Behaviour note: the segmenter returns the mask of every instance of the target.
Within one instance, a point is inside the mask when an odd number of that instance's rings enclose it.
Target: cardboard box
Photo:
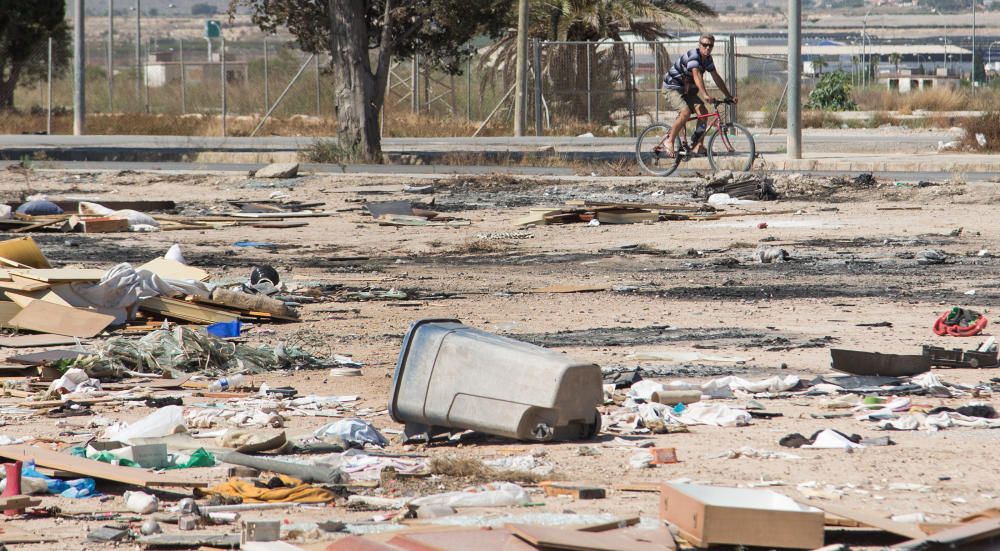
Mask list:
[[[785,548],[815,549],[824,545],[824,513],[816,508],[800,504],[788,497],[768,490],[726,488],[685,484],[666,484],[661,486],[660,503],[660,518],[677,526],[684,538],[697,547],[705,547],[715,544],[725,544]]]

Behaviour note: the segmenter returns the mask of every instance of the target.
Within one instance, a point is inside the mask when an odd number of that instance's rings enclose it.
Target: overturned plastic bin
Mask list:
[[[427,439],[442,433],[468,429],[516,439],[538,441],[584,439],[594,437],[600,429],[600,416],[596,408],[603,402],[601,369],[597,364],[578,362],[561,353],[466,326],[454,319],[422,319],[413,323],[404,338],[396,368],[389,404],[390,415],[396,422],[404,423],[407,437],[426,435]]]

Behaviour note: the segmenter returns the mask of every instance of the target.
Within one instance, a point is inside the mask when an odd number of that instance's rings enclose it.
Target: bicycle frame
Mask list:
[[[710,130],[715,130],[715,132],[719,132],[723,143],[727,150],[732,152],[734,148],[725,132],[721,132],[722,128],[722,120],[718,105],[722,102],[716,102],[714,111],[701,115],[694,113],[685,121],[685,126],[681,127],[681,131],[685,137],[681,142],[683,148],[686,143],[686,125],[691,122],[706,119],[715,119],[706,125],[706,129],[700,138],[698,143],[689,144],[691,148],[695,148],[698,144],[703,142],[708,135]],[[667,135],[660,142],[661,146],[667,141]]]

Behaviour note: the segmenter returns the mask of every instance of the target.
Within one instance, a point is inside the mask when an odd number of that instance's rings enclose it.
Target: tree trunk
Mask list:
[[[365,18],[366,6],[365,0],[330,0],[332,66],[335,80],[335,108],[337,120],[337,136],[340,147],[359,160],[370,162],[382,162],[379,120],[382,103],[377,85],[377,80],[371,69],[368,47],[368,35]]]

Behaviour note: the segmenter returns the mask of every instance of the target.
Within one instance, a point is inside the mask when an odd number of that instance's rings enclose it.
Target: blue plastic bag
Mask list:
[[[93,478],[83,478],[66,481],[60,479],[49,477],[41,473],[36,470],[34,461],[25,461],[22,467],[22,477],[36,478],[45,480],[50,494],[59,494],[63,497],[72,498],[84,498],[100,495],[96,490],[96,484]]]
[[[241,323],[239,319],[228,322],[221,322],[208,325],[205,329],[210,334],[220,338],[239,337],[241,330]]]
[[[34,216],[47,215],[54,215],[63,214],[64,210],[51,201],[43,200],[33,200],[20,205],[16,211],[16,213]]]

